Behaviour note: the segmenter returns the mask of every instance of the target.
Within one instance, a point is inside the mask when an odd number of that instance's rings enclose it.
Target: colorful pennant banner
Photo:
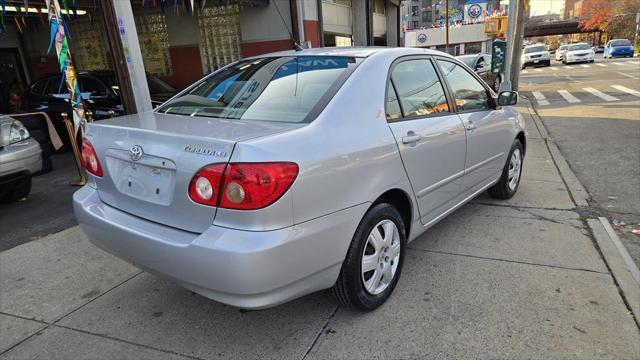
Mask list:
[[[66,85],[69,92],[69,100],[72,107],[74,134],[77,134],[81,124],[86,122],[83,99],[78,85],[77,76],[70,54],[68,39],[70,36],[66,24],[66,20],[62,17],[60,5],[58,0],[46,0],[48,9],[50,28],[50,43],[48,51],[49,53],[54,46],[62,74],[62,80]],[[63,0],[65,7],[67,1]],[[63,83],[59,85],[62,87]]]

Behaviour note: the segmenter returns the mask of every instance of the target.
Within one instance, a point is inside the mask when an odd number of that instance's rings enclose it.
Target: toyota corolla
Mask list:
[[[257,309],[273,306],[318,290],[331,288],[340,303],[363,311],[375,309],[389,298],[400,278],[407,244],[441,219],[486,190],[495,198],[508,199],[518,190],[526,143],[522,116],[509,106],[517,102],[517,92],[494,93],[467,65],[446,54],[432,50],[400,48],[337,48],[281,52],[240,60],[204,78],[153,111],[87,124],[81,150],[89,182],[74,194],[74,210],[84,232],[95,245],[146,270],[168,278],[206,297],[242,308]]]

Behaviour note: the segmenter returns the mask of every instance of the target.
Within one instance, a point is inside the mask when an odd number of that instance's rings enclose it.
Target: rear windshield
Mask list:
[[[583,43],[579,44],[570,45],[567,51],[585,50],[587,50],[591,48],[589,45],[590,44]]]
[[[168,102],[156,111],[164,113],[232,119],[260,120],[292,122],[304,122],[313,108],[331,87],[347,70],[356,66],[360,59],[352,57],[338,56],[288,56],[286,57],[270,57],[241,61],[203,80],[193,88]]]
[[[527,47],[524,49],[524,53],[530,53],[541,52],[546,51],[546,46],[544,45],[540,45],[536,46]]]
[[[631,42],[629,40],[625,39],[617,39],[611,41],[611,46],[631,46]]]

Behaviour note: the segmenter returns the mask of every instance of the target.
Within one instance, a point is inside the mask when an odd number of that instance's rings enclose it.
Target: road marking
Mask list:
[[[611,64],[618,65],[625,65],[623,63],[617,62],[611,62]]]
[[[568,69],[574,69],[574,67],[570,66],[566,66],[563,68]]]
[[[549,105],[549,102],[542,93],[537,91],[533,91],[532,94],[535,98],[537,101],[538,105],[542,106],[547,105]]]
[[[630,74],[620,72],[616,72],[619,74],[633,79],[640,80],[640,78],[637,77]]]
[[[526,74],[529,72],[526,70],[522,70],[521,72],[522,74]]]
[[[568,91],[563,89],[564,90],[558,90],[558,92],[567,102],[572,103],[577,103],[582,101],[580,100],[574,96]]]
[[[608,65],[600,63],[595,63],[595,65],[603,67],[606,67]]]
[[[589,68],[590,66],[585,64],[581,64],[583,65],[579,65],[584,68]]]
[[[619,99],[613,96],[611,96],[600,91],[596,89],[588,87],[589,88],[584,88],[582,89],[590,93],[595,96],[599,97],[604,100],[608,102],[611,101],[615,101],[619,100]]]
[[[558,71],[559,69],[556,67],[551,67],[550,69],[554,71]]]
[[[619,85],[612,85],[610,86],[620,91],[628,93],[635,96],[640,97],[640,91],[638,91]]]
[[[543,72],[543,70],[541,69],[534,69],[534,71],[539,72]]]

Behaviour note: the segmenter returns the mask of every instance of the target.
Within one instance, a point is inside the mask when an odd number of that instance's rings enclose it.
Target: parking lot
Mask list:
[[[69,218],[70,197],[58,207],[36,217],[33,222],[49,223],[48,218],[59,219],[51,234],[34,240],[23,239],[0,254],[0,359],[148,358],[153,359],[271,359],[474,358],[591,358],[636,359],[640,357],[640,332],[634,312],[640,307],[640,293],[628,285],[628,274],[619,272],[619,261],[610,255],[604,226],[577,210],[587,197],[526,102],[519,109],[527,120],[529,138],[521,188],[514,198],[502,203],[484,195],[455,212],[410,244],[402,277],[391,299],[375,312],[361,313],[339,307],[326,290],[268,310],[248,311],[219,304],[136,268],[92,246]],[[62,170],[73,178],[73,166],[61,167],[53,173],[42,176],[34,182],[34,194],[26,202],[0,205],[0,218],[3,230],[17,212],[44,196],[71,192],[65,181],[48,182]]]

